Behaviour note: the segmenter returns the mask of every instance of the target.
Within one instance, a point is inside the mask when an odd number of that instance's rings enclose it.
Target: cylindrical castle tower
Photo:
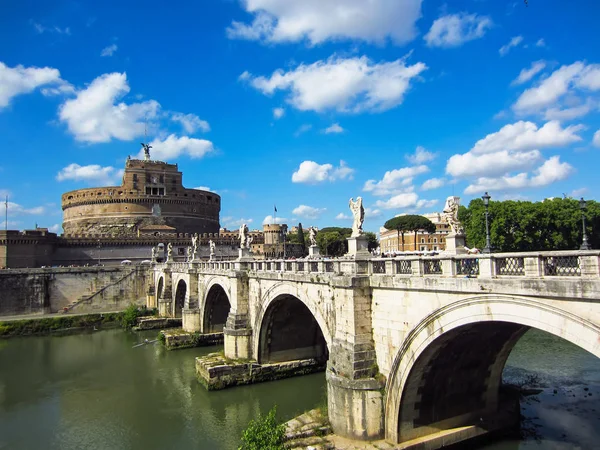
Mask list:
[[[106,235],[117,237],[135,237],[158,226],[167,232],[180,233],[219,233],[220,196],[212,192],[185,188],[182,184],[182,173],[178,171],[177,164],[170,164],[160,161],[127,159],[122,185],[117,187],[88,188],[68,192],[62,195],[63,223],[64,234],[85,236]]]

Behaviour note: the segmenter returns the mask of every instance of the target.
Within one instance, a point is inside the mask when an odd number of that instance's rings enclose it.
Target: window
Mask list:
[[[160,175],[159,180],[161,184],[164,184],[164,175]]]
[[[181,256],[185,255],[185,248],[183,247],[179,247],[178,250],[178,255]]]
[[[421,243],[425,243],[425,239],[423,238],[421,238]]]
[[[145,177],[146,181],[146,183],[150,183],[151,181],[151,177],[149,173],[146,173]]]
[[[138,180],[137,174],[133,174],[133,182],[137,182]]]
[[[437,243],[437,238],[434,238],[433,242],[436,243]]]
[[[146,189],[146,195],[151,195],[152,191],[152,188],[147,186]]]

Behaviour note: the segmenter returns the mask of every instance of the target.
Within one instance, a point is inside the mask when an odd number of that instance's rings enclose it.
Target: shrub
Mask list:
[[[259,415],[258,419],[250,421],[247,427],[242,434],[242,446],[237,450],[284,450],[284,444],[285,426],[277,421],[276,417],[276,407],[273,407],[266,416]]]
[[[137,305],[131,304],[127,309],[123,311],[121,322],[123,328],[129,329],[136,325],[138,317],[146,314],[146,308],[139,309]]]

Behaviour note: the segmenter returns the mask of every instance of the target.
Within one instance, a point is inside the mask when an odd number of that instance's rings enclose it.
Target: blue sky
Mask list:
[[[0,193],[9,195],[9,228],[46,226],[61,232],[60,193],[83,187],[118,184],[127,155],[138,156],[146,127],[154,158],[180,164],[185,187],[206,187],[222,195],[221,225],[232,229],[245,222],[253,229],[272,219],[273,205],[278,205],[277,221],[308,226],[351,226],[348,198],[362,196],[366,211],[365,229],[377,231],[384,221],[400,213],[440,211],[447,196],[458,195],[464,204],[488,191],[493,199],[539,199],[565,195],[597,199],[600,140],[600,52],[597,23],[600,13],[600,2],[541,1],[466,0],[443,3],[426,0],[262,0],[136,1],[2,0],[0,12]]]

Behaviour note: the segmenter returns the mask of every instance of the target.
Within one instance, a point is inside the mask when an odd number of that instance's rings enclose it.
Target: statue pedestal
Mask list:
[[[319,247],[316,245],[313,245],[309,246],[309,258],[318,258],[321,256],[320,253]]]
[[[211,253],[209,257],[209,261],[214,261],[215,259],[215,254],[213,253]]]
[[[359,235],[361,236],[347,238],[348,244],[348,253],[344,256],[350,257],[356,259],[370,259],[372,256],[368,250],[368,238],[364,235]]]
[[[254,259],[251,253],[249,248],[240,248],[239,251],[239,255],[238,260],[242,261],[246,261],[250,260],[251,261]]]
[[[446,243],[445,250],[447,253],[454,254],[466,254],[465,245],[465,236],[461,234],[450,234],[452,235],[447,235],[445,239]]]

